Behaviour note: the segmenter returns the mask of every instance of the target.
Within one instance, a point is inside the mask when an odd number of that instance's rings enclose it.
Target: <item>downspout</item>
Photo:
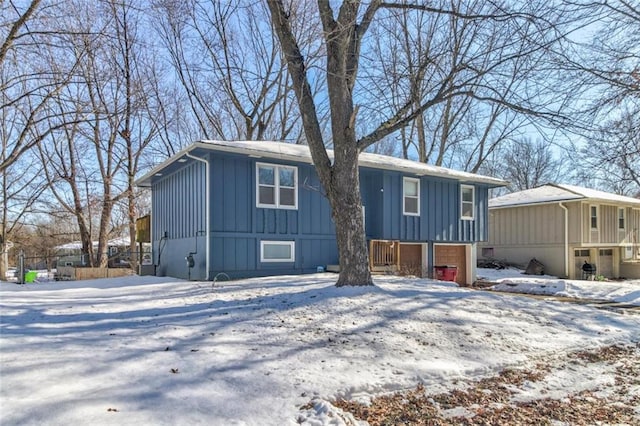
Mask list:
[[[209,161],[199,157],[193,156],[188,151],[185,155],[189,158],[199,161],[205,164],[205,226],[206,238],[205,257],[205,280],[209,280],[210,250],[210,178],[210,166]]]
[[[559,205],[564,211],[564,271],[565,271],[564,275],[569,278],[568,270],[569,258],[569,247],[568,216],[568,210],[564,204],[560,201]]]

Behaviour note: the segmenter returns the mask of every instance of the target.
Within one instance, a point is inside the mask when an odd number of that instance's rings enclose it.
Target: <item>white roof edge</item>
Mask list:
[[[573,199],[553,200],[534,202],[526,202],[510,204],[491,206],[491,198],[489,201],[488,209],[501,209],[517,207],[523,207],[545,205],[558,204],[562,203],[573,202],[583,202],[587,200],[580,198],[575,198]]]
[[[149,186],[148,180],[160,171],[173,163],[196,148],[201,148],[209,150],[251,155],[252,153],[262,157],[313,164],[311,155],[306,145],[297,145],[278,142],[264,141],[227,141],[201,140],[191,144],[157,166],[135,182],[137,186]],[[501,179],[420,163],[410,160],[376,154],[365,153],[360,153],[359,166],[378,169],[398,171],[423,176],[443,177],[464,182],[484,183],[495,187],[506,186],[507,182]],[[246,146],[247,142],[256,145],[260,143],[287,145],[294,147],[306,147],[305,152],[297,154],[277,151],[256,146]],[[329,157],[333,157],[333,150],[327,150]],[[386,162],[376,161],[382,159]]]
[[[565,202],[581,202],[614,205],[619,206],[640,206],[640,199],[633,198],[577,186],[573,185],[557,184],[550,183],[530,189],[515,192],[498,197],[489,200],[489,208],[493,209],[547,204],[555,204]]]

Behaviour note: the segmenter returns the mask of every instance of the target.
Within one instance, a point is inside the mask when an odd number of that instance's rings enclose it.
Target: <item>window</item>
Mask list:
[[[257,203],[257,207],[293,209],[297,209],[297,167],[275,165],[256,163],[257,173],[257,188],[256,193]]]
[[[492,247],[483,247],[481,251],[481,253],[482,257],[489,258],[493,258],[494,256],[494,248]]]
[[[403,214],[408,215],[419,216],[420,212],[419,206],[420,204],[420,183],[419,179],[409,178],[405,177],[403,180]]]
[[[590,250],[586,249],[579,249],[574,251],[574,256],[577,257],[590,257]]]
[[[590,206],[590,225],[591,229],[595,230],[598,229],[598,210],[597,206]]]
[[[475,191],[475,187],[467,185],[461,185],[461,218],[465,220],[470,220],[474,219],[474,205]]]
[[[623,208],[619,208],[618,211],[618,229],[621,230],[625,230],[625,209]]]
[[[295,241],[261,241],[260,250],[260,262],[295,262]]]

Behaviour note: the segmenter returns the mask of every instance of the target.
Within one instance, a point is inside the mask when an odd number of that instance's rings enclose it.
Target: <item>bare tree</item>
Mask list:
[[[307,65],[307,55],[301,49],[291,28],[296,19],[295,11],[279,0],[267,0],[273,25],[285,56],[302,116],[305,133],[318,174],[331,206],[339,252],[341,270],[337,285],[366,285],[372,282],[368,268],[366,240],[363,232],[359,190],[358,165],[358,154],[374,143],[402,129],[430,108],[459,96],[470,96],[479,101],[500,103],[514,110],[545,115],[545,111],[534,111],[524,99],[505,99],[490,77],[490,71],[496,71],[517,59],[541,50],[557,36],[550,34],[556,27],[536,17],[541,10],[510,10],[507,5],[480,3],[457,5],[372,1],[364,5],[357,1],[345,1],[335,12],[329,1],[319,0],[317,12],[322,28],[326,62],[324,70],[326,78],[326,92],[331,112],[331,141],[334,147],[334,160],[330,160],[325,147],[326,140],[322,132],[309,82],[313,74]],[[409,73],[398,73],[397,78],[403,80],[406,93],[397,104],[382,106],[378,103],[364,102],[374,98],[372,79],[364,78],[358,82],[362,50],[370,46],[367,39],[368,31],[399,10],[409,10],[431,16],[454,16],[478,25],[492,21],[501,22],[502,31],[497,35],[502,45],[512,46],[512,50],[506,50],[490,63],[483,63],[483,55],[475,56],[476,62],[467,60],[455,61],[446,65],[428,56],[420,58],[416,65],[417,70],[435,68],[421,83],[428,86],[428,97],[406,78]],[[377,125],[358,138],[356,131],[360,108],[380,119]],[[372,71],[380,69],[369,63],[365,70]]]
[[[0,139],[2,146],[0,163],[0,279],[4,279],[7,267],[8,242],[32,208],[43,189],[39,164],[33,164],[30,150],[42,142],[48,133],[67,124],[51,113],[50,108],[72,76],[77,63],[64,63],[57,60],[68,53],[71,46],[64,41],[65,28],[58,24],[56,10],[38,0],[32,0],[28,2],[0,1]]]
[[[4,127],[0,130],[5,134],[11,130],[11,135],[5,135],[5,139],[9,140],[0,167],[0,173],[19,159],[19,157],[41,142],[49,134],[41,128],[46,124],[48,132],[67,125],[59,120],[52,124],[49,107],[58,95],[62,88],[69,84],[78,62],[67,63],[57,60],[70,54],[70,46],[63,41],[67,30],[59,25],[57,10],[49,6],[43,6],[40,0],[32,0],[27,3],[9,1],[0,3],[0,35],[2,36],[0,50],[0,109],[5,117],[11,117],[11,129]]]
[[[76,217],[84,252],[89,254],[92,263],[95,255],[97,265],[104,267],[108,262],[108,242],[119,230],[112,222],[114,206],[124,200],[128,208],[128,231],[131,241],[130,251],[135,252],[136,193],[134,183],[144,151],[155,139],[163,119],[157,116],[158,96],[148,96],[148,92],[156,95],[159,90],[158,75],[153,49],[141,35],[142,15],[139,10],[117,1],[106,0],[96,4],[66,2],[65,5],[75,12],[68,18],[78,31],[69,36],[79,52],[87,52],[78,69],[79,77],[64,92],[65,98],[57,104],[58,114],[74,124],[48,134],[50,143],[41,145],[42,160],[48,162],[47,175],[52,192],[59,204]],[[97,253],[93,253],[93,238],[98,240]],[[144,45],[147,54],[141,53]]]
[[[523,139],[513,140],[502,150],[500,163],[498,167],[500,177],[509,182],[508,190],[513,191],[518,191],[533,188],[549,182],[557,182],[562,175],[563,161],[554,153],[551,145],[540,139],[536,141],[529,138],[521,138]]]
[[[271,31],[268,15],[261,3],[237,1],[215,1],[211,0],[180,3],[160,2],[157,8],[161,23],[159,31],[177,75],[178,80],[185,91],[192,116],[197,124],[201,137],[210,138],[260,140],[264,139],[301,141],[300,121],[290,80],[283,62],[277,40]],[[300,27],[299,34],[303,34],[302,29],[308,32],[314,28]],[[301,2],[297,7],[303,7],[305,3]]]
[[[584,138],[585,144],[574,149],[579,155],[579,162],[583,167],[580,175],[581,179],[588,178],[595,186],[634,196],[640,194],[640,144],[639,139],[640,115],[640,7],[636,3],[619,0],[606,2],[591,2],[581,5],[598,24],[591,26],[588,41],[574,44],[568,54],[558,56],[558,61],[575,83],[568,89],[583,94],[572,130]]]
[[[539,80],[550,78],[548,70],[541,74],[548,50],[569,31],[570,26],[560,21],[563,11],[548,14],[547,21],[535,17],[547,15],[539,5],[513,12],[513,19],[470,19],[466,11],[481,10],[485,2],[459,0],[447,3],[453,14],[427,14],[409,5],[395,5],[396,12],[372,31],[375,41],[372,57],[383,66],[364,66],[367,81],[388,89],[378,91],[371,101],[377,110],[385,110],[385,104],[399,109],[409,93],[418,107],[439,90],[442,82],[449,86],[468,89],[464,96],[451,97],[430,107],[420,114],[401,131],[404,158],[417,157],[418,161],[477,172],[483,163],[499,145],[514,137],[533,120],[559,120],[558,108],[550,108],[549,100],[557,98],[548,84],[538,84]],[[519,12],[535,18],[528,21],[517,21],[516,16]]]

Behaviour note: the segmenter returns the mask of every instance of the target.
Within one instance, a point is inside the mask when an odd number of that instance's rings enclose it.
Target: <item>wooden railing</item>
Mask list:
[[[370,255],[370,266],[373,271],[376,268],[395,268],[399,267],[400,249],[399,241],[387,240],[371,240],[369,253]]]

